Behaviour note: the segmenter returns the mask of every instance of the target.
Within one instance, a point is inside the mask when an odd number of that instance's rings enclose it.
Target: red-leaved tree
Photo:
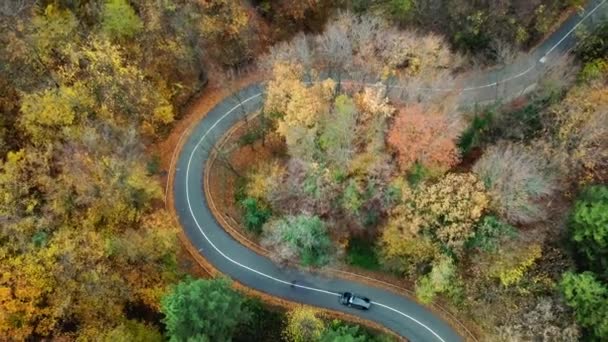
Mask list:
[[[428,168],[435,170],[447,170],[459,161],[459,154],[455,143],[456,133],[449,127],[444,115],[434,112],[424,112],[421,105],[407,106],[399,112],[390,128],[387,139],[388,145],[396,152],[399,165],[404,172],[417,162]]]

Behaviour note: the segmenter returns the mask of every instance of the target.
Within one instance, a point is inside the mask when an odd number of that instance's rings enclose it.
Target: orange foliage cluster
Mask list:
[[[416,161],[431,169],[440,170],[446,170],[458,163],[459,156],[455,142],[456,134],[449,129],[448,124],[444,116],[436,112],[425,113],[421,105],[413,105],[400,110],[388,134],[387,141],[389,146],[396,151],[399,165],[402,170],[408,170]]]

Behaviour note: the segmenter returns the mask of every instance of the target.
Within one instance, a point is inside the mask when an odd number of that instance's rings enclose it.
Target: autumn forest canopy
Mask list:
[[[461,91],[466,80],[526,59],[526,53],[585,3],[577,0],[478,2],[458,0],[314,0],[308,1],[144,0],[22,0],[0,8],[0,340],[205,341],[249,341],[253,334],[267,341],[387,341],[393,338],[355,324],[332,320],[310,307],[295,307],[287,312],[236,290],[230,280],[202,275],[178,238],[180,227],[166,204],[165,184],[172,152],[183,124],[192,124],[196,105],[236,92],[248,76],[266,85],[262,108],[216,150],[217,159],[210,172],[221,209],[236,219],[241,233],[268,251],[273,261],[309,268],[333,267],[373,276],[411,289],[422,304],[439,303],[459,317],[483,341],[598,341],[608,339],[608,23],[576,29],[578,43],[570,54],[540,71],[535,87],[506,86],[481,104],[473,95]]]

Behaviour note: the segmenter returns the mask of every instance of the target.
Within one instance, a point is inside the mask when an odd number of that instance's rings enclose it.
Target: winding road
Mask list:
[[[173,178],[174,204],[180,222],[187,236],[204,258],[220,271],[244,285],[269,294],[292,301],[343,312],[376,322],[412,341],[461,341],[465,338],[458,335],[453,328],[422,305],[389,291],[352,281],[324,276],[279,266],[235,241],[219,224],[209,208],[203,189],[205,165],[212,149],[225,132],[246,115],[260,108],[263,100],[264,87],[259,83],[238,91],[238,96],[228,97],[214,107],[192,130],[179,152]],[[499,87],[506,85],[519,92],[534,84],[545,68],[574,46],[575,40],[574,30],[583,23],[597,26],[600,17],[605,16],[607,11],[606,0],[592,1],[581,11],[568,19],[548,38],[522,61],[506,67],[499,72],[489,72],[479,77],[466,80],[467,87],[459,89],[471,103],[495,99]],[[338,297],[342,291],[351,291],[368,296],[373,302],[370,311],[360,311],[339,305]],[[445,89],[428,89],[432,91],[445,91]],[[295,287],[291,286],[293,279],[297,281]]]

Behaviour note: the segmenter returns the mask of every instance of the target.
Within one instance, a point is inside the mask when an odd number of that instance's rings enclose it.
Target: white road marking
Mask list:
[[[372,304],[374,304],[385,308],[403,316],[423,326],[425,325],[416,319],[402,312],[384,304],[378,302],[372,301]],[[441,341],[445,342],[440,336],[433,331],[429,329],[430,332]]]
[[[553,46],[542,56],[544,57],[548,56],[557,46],[558,46],[573,32],[590,16],[600,7],[608,0],[604,0],[586,14],[575,26],[571,29]]]
[[[556,48],[569,36],[587,19],[596,11],[608,1],[608,0],[604,0],[592,9],[571,29],[555,44],[546,52],[543,55],[539,60],[540,63],[545,63],[548,55],[552,53],[555,48]],[[520,78],[528,73],[536,67],[536,65],[532,65],[527,69],[514,76],[495,82],[483,85],[478,86],[468,87],[461,89],[462,92],[469,91],[477,90],[490,87],[496,86],[496,85],[508,82],[514,79]],[[419,90],[442,91],[448,91],[457,90],[457,88],[442,88],[420,87],[411,87],[414,89]],[[406,86],[400,86],[396,85],[389,88],[409,88]],[[373,86],[385,86],[375,84]]]
[[[199,223],[194,214],[190,200],[188,183],[191,163],[195,153],[211,131],[226,117],[243,104],[248,102],[262,95],[262,93],[258,93],[242,101],[227,112],[222,116],[206,131],[192,151],[189,158],[186,171],[186,197],[190,213],[198,229],[202,235],[215,250],[226,259],[232,263],[240,267],[248,270],[261,276],[286,285],[317,292],[334,296],[340,296],[340,293],[325,290],[292,283],[272,276],[242,264],[228,256],[213,243],[206,234]],[[591,15],[608,0],[604,0],[590,11],[570,30],[553,46],[543,55],[539,62],[544,63],[548,55],[558,46],[585,20]],[[377,302],[371,302],[374,304],[394,312],[416,323],[424,328],[434,335],[440,342],[445,342],[445,340],[429,327],[415,318],[387,305]],[[468,91],[490,87],[521,77],[531,71],[535,66],[533,65],[524,71],[512,77],[496,82],[480,86],[464,88],[461,91]],[[455,89],[429,88],[419,88],[419,89],[442,90],[453,90]],[[177,167],[176,171],[181,170]],[[202,247],[199,251],[202,251]]]
[[[555,44],[546,52],[543,55],[539,61],[540,63],[544,63],[547,59],[547,56],[552,53],[554,49],[558,47],[568,36],[572,34],[582,23],[598,9],[608,1],[608,0],[604,0],[597,5],[591,10],[570,30]],[[480,89],[489,87],[497,85],[501,83],[505,83],[509,81],[523,76],[536,67],[533,65],[526,70],[512,77],[496,82],[489,84],[474,87],[464,88],[463,91],[467,91]]]
[[[203,236],[218,253],[231,262],[239,266],[262,276],[287,285],[292,285],[290,282],[279,279],[266,274],[240,263],[231,258],[221,251],[207,236],[195,216],[191,205],[189,193],[189,187],[186,185],[186,193],[187,201],[190,213],[196,224],[198,229]],[[262,95],[262,93],[259,93],[244,100],[227,112],[214,123],[201,138],[192,151],[189,158],[186,171],[186,184],[188,185],[190,168],[193,157],[195,153],[210,132],[226,117],[243,104]],[[340,294],[323,290],[300,285],[295,285],[298,287],[324,293],[332,295],[340,295]]]
[[[242,101],[219,118],[205,133],[198,142],[192,151],[189,158],[186,170],[186,197],[190,213],[198,229],[202,235],[215,250],[227,260],[236,265],[264,277],[286,285],[330,295],[335,296],[339,296],[342,294],[339,293],[302,285],[292,283],[272,276],[245,265],[231,258],[218,248],[209,238],[204,231],[196,218],[191,205],[189,193],[189,175],[191,163],[196,151],[212,130],[225,118],[243,104],[261,96],[263,93],[258,93]],[[423,323],[400,311],[380,303],[376,303],[378,306],[383,307],[400,314],[418,324],[430,332],[442,342],[446,342],[440,336],[429,327]]]
[[[521,77],[529,72],[536,67],[533,65],[524,71],[518,74],[502,80],[488,84],[480,86],[464,88],[463,87],[462,91],[467,91],[480,89],[495,86],[501,83],[505,83],[511,80]]]

